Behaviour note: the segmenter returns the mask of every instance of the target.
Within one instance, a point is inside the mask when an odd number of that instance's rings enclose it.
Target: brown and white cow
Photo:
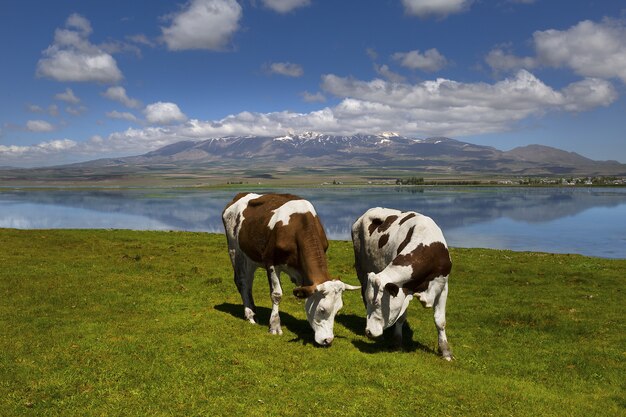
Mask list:
[[[406,310],[411,300],[415,297],[426,307],[434,307],[434,319],[438,334],[439,351],[446,360],[452,360],[452,354],[447,341],[445,330],[446,323],[445,312],[448,289],[448,278],[452,265],[445,239],[440,229],[431,218],[415,212],[402,212],[397,210],[384,208],[371,208],[353,224],[352,233],[357,274],[362,286],[362,293],[367,312],[366,335],[371,338],[379,337],[385,329],[395,325],[394,338],[396,343],[400,345],[402,338],[402,327],[406,319]]]
[[[344,290],[360,289],[329,277],[325,253],[328,247],[328,242],[322,225],[311,203],[297,196],[286,194],[268,194],[240,193],[226,207],[222,216],[227,238],[230,257],[233,266],[235,282],[243,300],[245,317],[252,323],[256,323],[252,287],[254,271],[262,266],[267,272],[273,306],[268,330],[273,334],[282,334],[278,307],[283,294],[280,282],[280,272],[286,272],[297,286],[292,292],[299,298],[306,298],[305,307],[307,318],[315,334],[315,342],[322,346],[329,346],[334,339],[333,330],[335,314],[343,307],[342,294]]]

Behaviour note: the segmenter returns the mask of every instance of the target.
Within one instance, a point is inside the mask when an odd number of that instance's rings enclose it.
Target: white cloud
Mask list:
[[[180,122],[184,122],[187,118],[175,103],[165,102],[157,102],[146,106],[144,113],[148,122],[155,124],[170,124]]]
[[[536,59],[532,57],[518,57],[508,52],[501,48],[497,48],[489,52],[489,53],[485,59],[488,65],[493,69],[497,71],[509,71],[521,69],[525,69],[529,70],[537,67],[538,63]]]
[[[128,36],[125,38],[129,40],[132,42],[143,45],[151,47],[155,47],[155,43],[151,40],[144,34],[137,34],[135,35]]]
[[[70,28],[74,28],[87,35],[92,33],[92,28],[90,23],[87,19],[80,15],[75,13],[68,17],[66,22],[66,26]]]
[[[374,64],[374,68],[376,73],[380,75],[386,79],[393,82],[405,82],[405,77],[393,71],[386,65],[380,65]]]
[[[242,8],[236,0],[191,0],[182,11],[170,17],[172,21],[170,27],[161,27],[163,38],[169,50],[205,49],[210,50],[223,50],[230,40],[232,36],[239,28],[239,21],[242,16]]]
[[[232,135],[280,135],[286,132],[317,131],[332,134],[374,133],[392,131],[414,137],[445,136],[455,137],[507,131],[515,128],[517,122],[534,117],[540,117],[550,112],[578,112],[612,104],[617,98],[617,93],[609,81],[596,78],[587,78],[558,89],[548,86],[528,71],[522,70],[515,75],[494,83],[464,83],[441,78],[417,83],[391,82],[380,79],[366,81],[329,74],[322,77],[322,89],[340,99],[339,104],[306,113],[287,111],[260,113],[246,111],[230,115],[218,120],[188,120],[174,103],[154,103],[146,107],[145,114],[148,121],[162,126],[150,126],[139,129],[135,128],[113,133],[106,137],[94,137],[86,142],[74,144],[69,151],[59,151],[58,159],[70,152],[76,160],[94,159],[106,156],[120,156],[142,153],[182,140],[191,140]],[[49,154],[41,158],[41,145],[34,145],[31,150],[21,149],[23,159],[15,158],[8,148],[0,148],[0,165],[33,164],[37,157],[41,166],[57,160]],[[52,152],[54,147],[48,144],[42,147]],[[109,117],[119,116],[123,114],[110,112]]]
[[[55,104],[50,104],[52,105],[48,106],[48,114],[55,117],[59,115],[59,110],[57,105]]]
[[[55,117],[59,115],[59,110],[57,105],[56,104],[52,104],[48,106],[47,110],[38,105],[32,104],[30,104],[26,107],[29,112],[34,113],[45,113],[47,112],[50,116],[54,116]]]
[[[74,14],[66,20],[66,29],[56,29],[54,43],[43,51],[43,57],[37,62],[37,76],[50,78],[58,81],[65,82],[73,81],[78,82],[93,82],[112,83],[117,82],[123,78],[115,60],[110,54],[104,51],[99,47],[90,43],[88,37],[91,33],[91,27],[89,21],[80,15]]]
[[[309,93],[307,90],[300,94],[302,95],[304,101],[311,103],[312,102],[324,102],[326,101],[326,97],[320,92],[314,93]]]
[[[585,80],[570,85],[560,91],[554,90],[526,71],[519,71],[515,76],[493,84],[481,83],[460,83],[442,78],[417,84],[391,83],[378,79],[369,82],[329,75],[323,76],[322,89],[344,99],[333,113],[341,119],[367,118],[372,122],[373,131],[391,130],[427,136],[439,135],[458,136],[510,130],[517,121],[533,116],[539,116],[549,111],[579,111],[612,103],[618,96],[610,83],[600,80]],[[581,92],[586,90],[592,98]],[[351,122],[341,121],[347,126]]]
[[[434,16],[445,17],[451,14],[462,12],[469,8],[473,0],[402,0],[402,4],[404,5],[406,13],[412,15],[421,17]]]
[[[74,93],[72,89],[68,88],[66,88],[65,92],[59,93],[55,95],[55,99],[63,101],[69,103],[73,104],[77,104],[81,101],[80,100]]]
[[[310,5],[310,0],[262,0],[264,6],[273,10],[279,13],[287,13],[295,9],[300,7],[304,7]]]
[[[0,145],[0,161],[15,166],[27,167],[51,165],[66,162],[74,162],[77,155],[70,153],[78,147],[78,143],[68,139],[60,139],[29,146],[22,146],[12,145],[8,146]]]
[[[26,124],[26,128],[28,131],[35,132],[49,132],[55,130],[55,127],[50,123],[46,121],[42,120],[29,120]]]
[[[419,50],[413,50],[405,53],[399,52],[392,55],[392,59],[399,61],[402,66],[412,69],[418,69],[431,72],[439,70],[447,65],[447,59],[435,48],[425,51],[423,55]]]
[[[565,31],[551,30],[536,32],[533,36],[538,60],[546,65],[554,67],[569,67],[576,73],[583,76],[591,77],[610,78],[614,77],[619,78],[626,84],[626,27],[623,22],[605,21],[601,23],[597,23],[587,20],[581,22]]]
[[[78,115],[82,114],[87,111],[87,107],[83,106],[74,107],[69,106],[65,108],[66,113],[70,114],[74,116],[78,116]]]
[[[27,107],[28,111],[34,113],[43,113],[44,111],[42,107],[38,105],[33,104],[29,104]]]
[[[113,119],[118,119],[125,120],[133,122],[137,122],[138,120],[136,116],[129,112],[110,111],[112,112],[106,112],[106,116]]]
[[[287,62],[279,62],[275,63],[267,64],[267,72],[271,74],[277,74],[292,77],[301,77],[304,73],[303,69],[300,65]]]
[[[141,49],[136,45],[129,43],[121,41],[115,40],[111,40],[106,42],[99,45],[100,48],[105,52],[112,54],[123,53],[128,52],[132,53],[139,58],[143,57],[142,56]]]
[[[137,108],[141,107],[140,101],[135,99],[129,98],[124,87],[118,86],[114,86],[109,88],[101,95],[107,98],[121,103],[127,107],[132,108]]]
[[[626,24],[622,21],[605,20],[600,23],[585,20],[563,31],[553,29],[542,31],[538,31],[533,34],[534,57],[517,57],[498,48],[491,51],[486,58],[488,64],[495,70],[515,70],[521,68],[553,67],[558,68],[569,68],[579,75],[584,77],[611,78],[619,78],[626,84]]]
[[[570,84],[563,91],[565,101],[564,106],[565,110],[578,112],[587,110],[602,106],[606,107],[615,101],[618,97],[617,93],[611,84],[605,80],[594,78],[586,78],[584,80]]]

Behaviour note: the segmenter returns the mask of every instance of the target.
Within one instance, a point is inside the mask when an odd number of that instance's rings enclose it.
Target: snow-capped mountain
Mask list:
[[[101,166],[166,164],[203,166],[238,165],[242,167],[317,167],[321,168],[362,167],[412,168],[422,171],[456,173],[468,172],[536,174],[564,174],[583,171],[591,175],[597,173],[626,174],[626,166],[613,161],[597,162],[574,153],[539,145],[533,145],[504,152],[492,147],[482,146],[443,137],[422,139],[406,137],[392,132],[377,134],[360,134],[345,136],[307,132],[299,134],[291,133],[278,136],[238,136],[178,142],[139,156],[95,161],[79,165],[97,165]]]

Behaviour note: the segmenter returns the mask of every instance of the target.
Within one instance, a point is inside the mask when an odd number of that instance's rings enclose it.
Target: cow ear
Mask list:
[[[397,296],[399,291],[399,287],[395,284],[391,283],[389,283],[384,286],[385,290],[390,293],[393,297],[396,297]]]
[[[316,285],[312,285],[310,286],[303,286],[294,288],[293,292],[294,296],[300,299],[304,299],[310,297],[313,293],[315,290]]]

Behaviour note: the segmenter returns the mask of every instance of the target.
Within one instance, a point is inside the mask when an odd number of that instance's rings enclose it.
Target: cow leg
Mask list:
[[[407,313],[406,310],[398,319],[394,325],[393,344],[394,348],[401,349],[402,345],[403,334],[403,326],[406,321],[406,317]]]
[[[272,309],[269,322],[269,332],[272,334],[283,335],[279,314],[279,305],[283,294],[279,277],[279,273],[277,273],[274,266],[269,266],[267,270],[270,291],[270,295],[272,302]]]
[[[446,281],[440,294],[435,298],[433,307],[434,309],[434,319],[438,334],[438,348],[443,358],[449,361],[453,359],[452,353],[448,343],[445,330],[446,324],[445,309],[446,311],[446,303],[448,291],[448,283]]]
[[[243,302],[245,318],[251,323],[256,324],[256,306],[255,306],[252,294],[252,287],[256,266],[240,252],[235,257],[235,263],[234,267],[235,273],[234,280]]]

